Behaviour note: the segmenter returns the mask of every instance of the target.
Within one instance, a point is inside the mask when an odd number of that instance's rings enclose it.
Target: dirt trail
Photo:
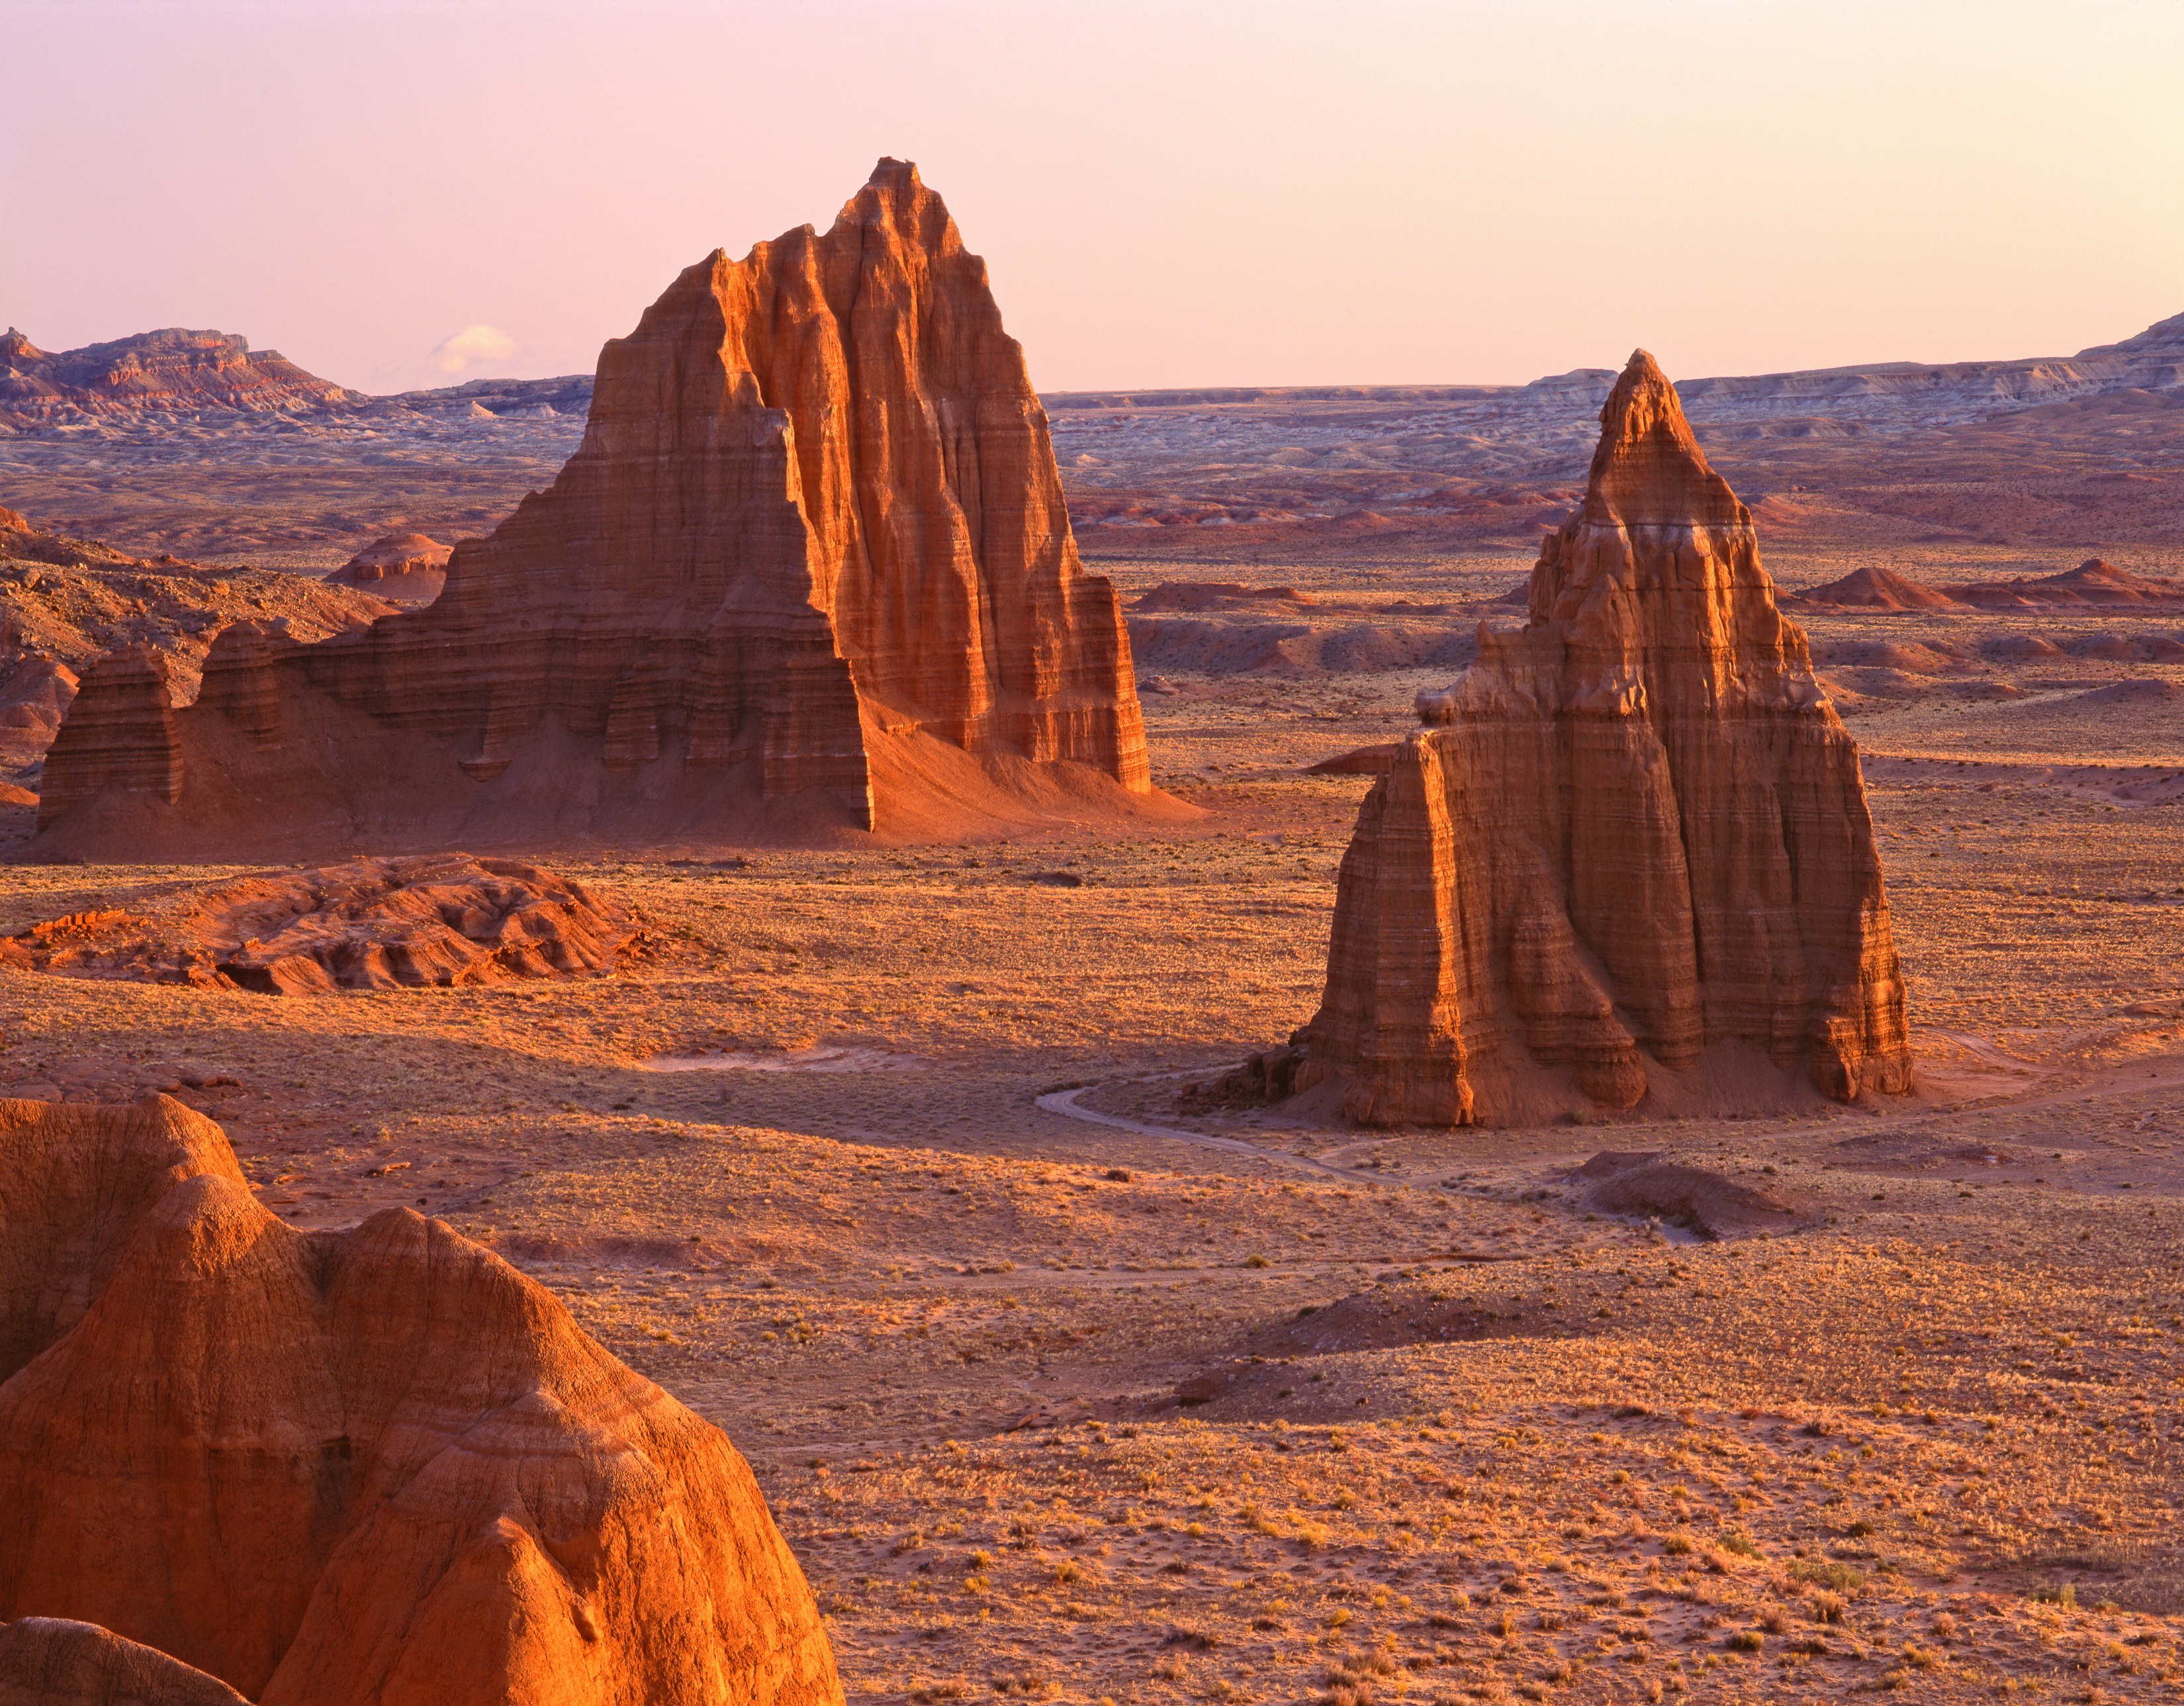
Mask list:
[[[1370,1174],[1347,1169],[1309,1157],[1266,1148],[1245,1140],[1227,1138],[1144,1122],[1084,1108],[1078,1104],[1077,1097],[1100,1085],[1092,1084],[1040,1095],[1035,1105],[1045,1111],[1075,1119],[1130,1132],[1247,1156],[1378,1188],[1388,1188],[1391,1183]],[[1204,1076],[1228,1070],[1224,1065],[1131,1079],[1135,1083],[1150,1083],[1168,1079]]]

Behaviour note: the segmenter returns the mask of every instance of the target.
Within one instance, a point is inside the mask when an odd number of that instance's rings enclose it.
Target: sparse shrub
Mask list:
[[[1958,1627],[1957,1619],[1950,1614],[1944,1612],[1936,1614],[1932,1620],[1931,1625],[1932,1631],[1936,1638],[1947,1642],[1955,1636]]]
[[[1907,1663],[1919,1669],[1933,1669],[1942,1662],[1942,1654],[1934,1649],[1919,1647],[1914,1644],[1906,1644],[1903,1655]]]
[[[1841,1623],[1847,1608],[1846,1601],[1838,1594],[1830,1592],[1821,1591],[1812,1593],[1807,1603],[1815,1621],[1830,1625]]]
[[[1788,1624],[1782,1612],[1778,1608],[1770,1608],[1762,1616],[1761,1627],[1768,1634],[1780,1636],[1786,1632]]]
[[[1269,1258],[1262,1254],[1255,1253],[1246,1258],[1245,1264],[1247,1268],[1256,1269],[1264,1268],[1271,1265]]]
[[[1758,1630],[1738,1630],[1731,1632],[1726,1638],[1724,1644],[1732,1651],[1758,1653],[1764,1647],[1764,1636]]]
[[[1818,1585],[1841,1593],[1854,1592],[1864,1586],[1866,1579],[1863,1572],[1847,1564],[1834,1560],[1799,1559],[1791,1565],[1790,1574],[1794,1580]]]
[[[1665,1553],[1675,1556],[1684,1556],[1691,1554],[1694,1550],[1694,1543],[1687,1535],[1674,1534],[1667,1537],[1663,1543],[1663,1549]]]
[[[1870,1536],[1875,1531],[1875,1526],[1871,1522],[1864,1519],[1858,1519],[1850,1524],[1846,1530],[1847,1534],[1852,1537],[1861,1538]]]
[[[1723,1550],[1745,1558],[1756,1558],[1761,1556],[1759,1549],[1746,1531],[1740,1529],[1730,1529],[1723,1531],[1719,1542]]]

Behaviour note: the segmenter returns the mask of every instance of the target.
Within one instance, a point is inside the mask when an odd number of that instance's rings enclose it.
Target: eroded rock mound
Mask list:
[[[818,839],[917,818],[923,801],[958,820],[985,792],[1027,801],[1041,789],[1022,765],[1072,769],[1061,791],[1127,812],[1151,791],[1128,644],[1112,588],[1080,568],[1042,410],[989,287],[984,267],[911,164],[885,159],[826,234],[801,227],[733,262],[720,252],[689,269],[600,360],[584,441],[549,491],[530,496],[491,538],[455,547],[437,602],[308,648],[262,634],[232,657],[234,683],[174,717],[177,797],[74,766],[64,736],[47,774],[57,800],[43,851],[217,857],[361,843],[419,848],[470,839]]]
[[[1668,1081],[1693,1096],[1749,1071],[1786,1075],[1802,1065],[1818,1090],[1838,1099],[1910,1086],[1902,984],[1855,746],[1814,678],[1804,634],[1778,613],[1747,510],[1701,454],[1668,379],[1641,350],[1609,395],[1583,509],[1543,543],[1522,631],[1480,633],[1479,661],[1447,694],[1420,700],[1426,728],[1407,741],[1364,803],[1340,874],[1324,1001],[1311,1023],[1301,1090],[1339,1074],[1347,1113],[1369,1123],[1460,1123],[1545,1116],[1571,1080],[1596,1102],[1630,1108]]]
[[[39,923],[0,941],[0,964],[36,972],[240,988],[274,995],[307,995],[338,990],[465,985],[598,973],[610,970],[635,928],[621,909],[579,884],[513,861],[452,854],[359,860],[331,867],[256,874],[169,902],[153,917],[114,912],[75,914]]]
[[[426,602],[437,597],[444,585],[446,566],[454,549],[421,533],[408,532],[385,536],[363,549],[327,578],[329,583],[365,588],[386,598]]]
[[[2049,576],[1953,585],[1943,590],[1961,604],[1992,609],[2059,606],[2161,607],[2184,603],[2184,579],[2137,575],[2097,558],[2086,560],[2074,569]]]
[[[1957,610],[1967,608],[1961,601],[1940,590],[1884,568],[1868,566],[1836,580],[1808,589],[1794,600],[1800,604],[1832,607],[1892,610]]]
[[[1678,1162],[1657,1151],[1604,1151],[1591,1157],[1573,1177],[1589,1187],[1586,1200],[1595,1210],[1610,1214],[1646,1216],[1674,1224],[1710,1242],[1785,1233],[1800,1225],[1797,1208],[1773,1191],[1740,1184],[1716,1172]]]
[[[187,1665],[265,1706],[327,1706],[429,1699],[450,1706],[738,1702],[814,1706],[843,1698],[816,1605],[744,1462],[724,1436],[588,1340],[551,1294],[437,1222],[390,1209],[345,1232],[305,1234],[283,1225],[254,1199],[217,1125],[162,1096],[125,1110],[0,1102],[0,1670],[35,1662],[61,1691],[143,1676],[159,1686],[142,1699],[208,1705],[227,1697],[190,1681]],[[177,1662],[166,1674],[132,1642]]]

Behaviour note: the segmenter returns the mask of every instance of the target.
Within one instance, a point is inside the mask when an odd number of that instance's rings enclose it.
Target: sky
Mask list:
[[[823,229],[884,153],[915,160],[979,254],[1041,390],[1199,386],[1522,382],[1652,350],[1673,377],[2069,353],[2184,311],[2184,6],[2173,0],[0,0],[12,74],[0,148],[0,318],[53,350],[173,325],[237,332],[326,377],[375,393],[489,376],[583,373],[685,265],[810,222]]]

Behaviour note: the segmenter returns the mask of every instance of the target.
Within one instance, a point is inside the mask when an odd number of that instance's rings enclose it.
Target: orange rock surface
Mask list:
[[[109,789],[173,804],[180,796],[182,772],[166,659],[151,646],[138,644],[105,655],[85,673],[46,754],[46,768],[40,792],[39,827],[42,828],[72,805]]]
[[[1655,1089],[1689,1096],[1802,1068],[1819,1090],[1839,1099],[1909,1088],[1903,986],[1855,746],[1814,678],[1804,634],[1778,612],[1748,512],[1698,450],[1671,384],[1643,351],[1635,354],[1607,400],[1583,508],[1545,542],[1530,583],[1529,625],[1514,633],[1481,632],[1479,660],[1446,694],[1420,700],[1425,728],[1397,748],[1391,772],[1368,795],[1341,868],[1323,1003],[1311,1023],[1300,1088],[1340,1078],[1346,1111],[1366,1123],[1471,1123],[1547,1112],[1564,1080],[1607,1107],[1633,1107]]]
[[[66,1619],[156,1649],[267,1706],[431,1700],[443,1706],[745,1701],[791,1706],[841,1701],[843,1692],[813,1599],[745,1464],[726,1438],[588,1340],[549,1292],[438,1223],[391,1208],[344,1232],[307,1234],[286,1227],[254,1199],[217,1125],[162,1096],[123,1110],[0,1101],[0,1620]],[[28,1645],[92,1676],[136,1662],[126,1650],[48,1628]]]
[[[436,597],[443,588],[445,567],[454,549],[421,533],[408,532],[382,537],[359,552],[327,578],[330,583],[367,588],[385,597],[425,600]]]
[[[62,916],[0,939],[0,967],[64,975],[178,983],[287,995],[327,993],[340,988],[462,987],[611,971],[636,929],[621,910],[583,886],[525,863],[454,853],[354,861],[337,866],[258,873],[213,886],[147,917],[117,911]]]
[[[176,716],[180,801],[170,812],[135,778],[61,738],[47,770],[48,823],[103,789],[112,811],[77,816],[72,846],[209,855],[337,839],[418,845],[462,837],[732,835],[771,816],[811,832],[870,828],[929,781],[935,765],[1015,786],[1013,766],[1072,764],[1125,806],[1150,786],[1127,639],[1112,588],[1080,569],[1042,410],[975,256],[911,164],[885,159],[826,234],[802,227],[734,262],[719,252],[684,272],[626,337],[602,352],[585,440],[549,491],[530,496],[491,538],[456,547],[437,602],[309,648],[269,638],[256,676]]]

